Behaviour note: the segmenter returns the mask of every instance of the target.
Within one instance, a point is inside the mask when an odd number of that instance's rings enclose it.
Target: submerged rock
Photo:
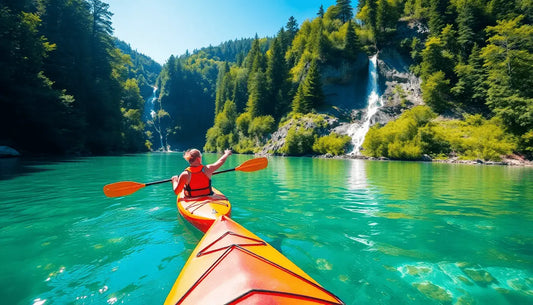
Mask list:
[[[426,282],[422,283],[413,283],[413,286],[419,290],[419,291],[425,295],[430,298],[438,301],[445,304],[451,303],[453,299],[452,300],[452,295],[448,291],[441,287],[429,282]]]

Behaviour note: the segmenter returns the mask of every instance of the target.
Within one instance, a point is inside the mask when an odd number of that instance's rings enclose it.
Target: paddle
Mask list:
[[[113,183],[104,186],[103,190],[105,195],[108,197],[118,197],[130,195],[138,190],[147,186],[169,182],[171,181],[171,179],[167,179],[159,181],[147,183],[141,183],[129,181],[125,181]],[[246,161],[240,165],[235,168],[231,169],[214,172],[213,175],[234,171],[251,172],[260,170],[266,168],[268,164],[267,158],[261,157],[262,158],[257,158]]]

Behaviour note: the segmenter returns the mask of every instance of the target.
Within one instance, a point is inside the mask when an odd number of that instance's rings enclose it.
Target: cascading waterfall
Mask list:
[[[153,86],[153,92],[150,98],[145,102],[144,109],[144,121],[145,123],[153,119],[153,117],[155,113],[154,109],[155,107],[155,103],[157,99],[157,92],[158,88],[155,86]]]
[[[156,106],[155,104],[158,99],[157,96],[157,92],[158,88],[156,86],[152,86],[153,88],[153,92],[151,97],[145,102],[144,109],[144,115],[143,113],[145,123],[152,122],[148,124],[159,134],[160,146],[162,148],[164,147],[162,134],[161,131],[161,125],[156,115],[156,111],[155,110]]]
[[[369,81],[367,87],[367,106],[365,114],[360,123],[354,123],[348,128],[347,133],[352,139],[353,149],[354,150],[348,154],[355,156],[361,154],[360,151],[365,138],[366,134],[370,128],[371,123],[371,119],[377,112],[381,105],[381,99],[378,93],[378,84],[377,61],[377,53],[370,58],[368,70],[369,74]]]

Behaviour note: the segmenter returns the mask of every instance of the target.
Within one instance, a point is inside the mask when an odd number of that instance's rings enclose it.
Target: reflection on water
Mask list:
[[[533,304],[533,170],[528,168],[493,167],[404,162],[383,162],[270,157],[268,169],[252,173],[233,172],[213,177],[213,185],[225,193],[233,205],[232,218],[274,246],[316,280],[349,304]],[[175,198],[169,185],[150,186],[126,197],[109,199],[103,196],[101,189],[104,184],[125,180],[146,182],[162,180],[178,173],[186,165],[180,154],[170,153],[101,158],[88,158],[70,162],[19,164],[0,183],[3,204],[0,208],[0,261],[3,271],[0,275],[0,293],[8,304],[161,304],[201,234],[177,216]],[[234,154],[223,167],[232,168],[253,157]],[[215,161],[219,155],[205,154],[205,162]]]

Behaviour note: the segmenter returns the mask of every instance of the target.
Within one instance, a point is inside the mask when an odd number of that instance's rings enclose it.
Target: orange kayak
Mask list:
[[[214,195],[190,198],[185,197],[183,192],[180,193],[177,199],[177,205],[180,215],[201,231],[205,233],[213,223],[217,217],[224,215],[226,216],[230,216],[231,210],[231,205],[229,201],[221,192],[214,188],[213,189]]]
[[[185,265],[167,297],[165,304],[279,304],[344,304],[341,300],[325,289],[287,258],[264,241],[228,217],[224,216],[219,216],[196,247]]]

